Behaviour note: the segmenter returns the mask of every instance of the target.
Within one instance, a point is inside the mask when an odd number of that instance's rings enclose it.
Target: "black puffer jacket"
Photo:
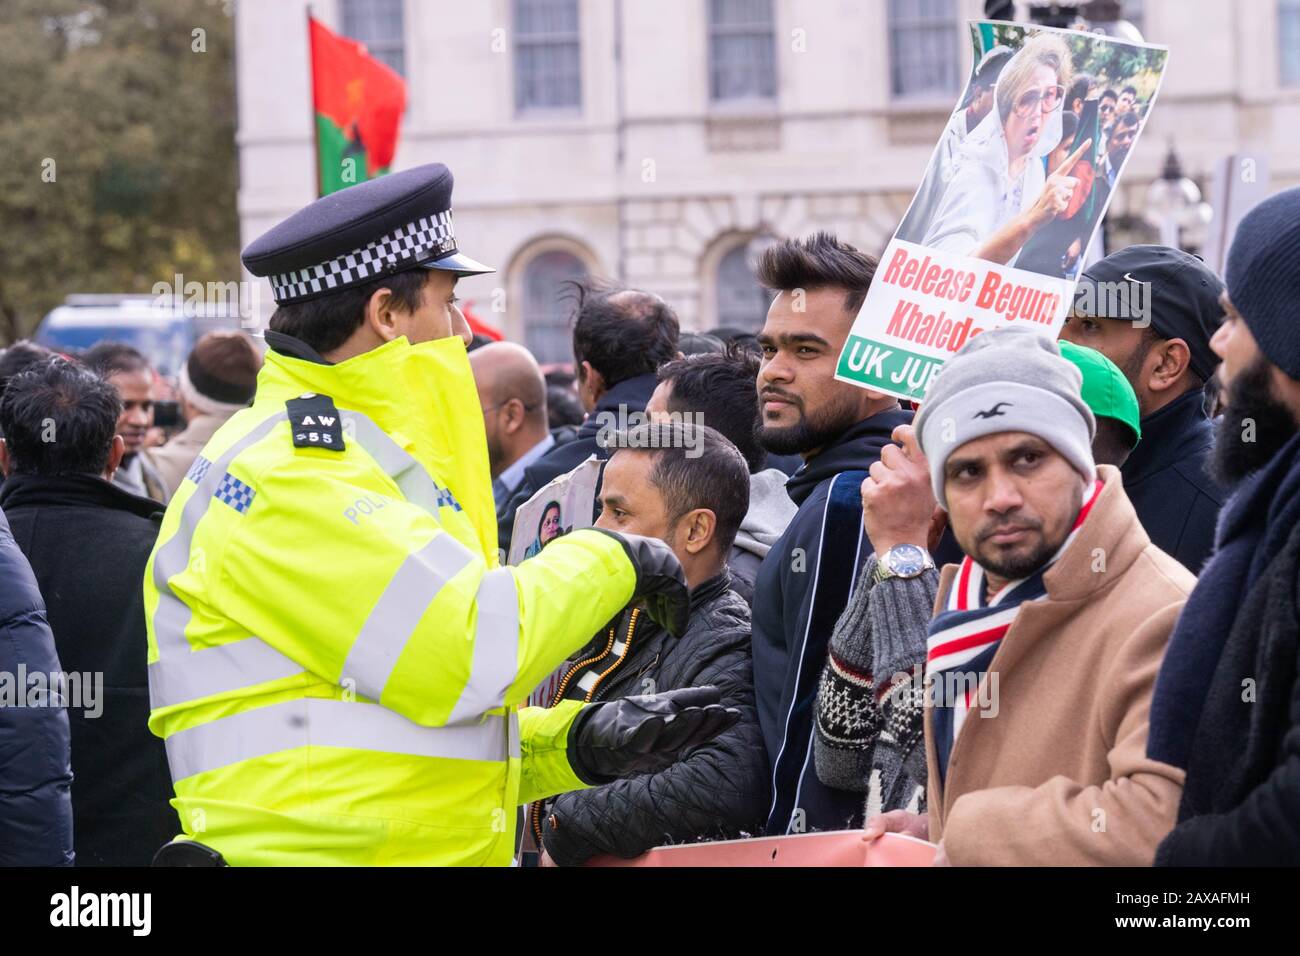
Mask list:
[[[631,859],[656,846],[706,839],[728,839],[758,832],[764,821],[768,799],[768,765],[755,710],[750,644],[750,613],[746,602],[730,588],[726,571],[692,591],[692,609],[687,632],[675,639],[638,611],[625,611],[614,630],[614,638],[601,633],[578,657],[561,690],[562,698],[602,700],[711,684],[721,689],[723,705],[741,710],[742,721],[667,770],[562,795],[545,808],[534,804],[529,821],[551,858],[559,865],[576,865],[603,853]]]

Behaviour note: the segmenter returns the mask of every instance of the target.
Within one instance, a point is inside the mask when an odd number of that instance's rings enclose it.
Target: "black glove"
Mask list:
[[[568,761],[578,777],[591,786],[603,785],[621,777],[660,771],[676,763],[685,752],[707,741],[736,724],[741,716],[740,710],[720,706],[721,693],[715,686],[667,691],[659,694],[628,697],[591,705],[581,711],[570,727],[567,745]]]
[[[636,573],[636,583],[632,603],[641,602],[652,620],[674,636],[682,636],[687,626],[690,603],[689,593],[684,574],[672,550],[662,540],[633,534],[623,534],[599,528],[591,528],[617,540],[622,546]]]

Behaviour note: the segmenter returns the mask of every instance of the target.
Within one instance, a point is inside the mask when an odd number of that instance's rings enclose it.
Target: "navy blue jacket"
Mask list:
[[[1144,529],[1155,545],[1198,575],[1213,548],[1216,521],[1227,495],[1206,474],[1205,463],[1213,448],[1213,425],[1203,412],[1203,392],[1196,388],[1141,421],[1142,437],[1120,470],[1124,488]]]
[[[30,565],[13,538],[6,517],[0,512],[0,794],[0,866],[38,866],[71,865],[74,861],[71,793],[70,734],[67,710],[28,693],[31,675],[41,674],[44,687],[49,688],[50,675],[62,671],[41,595]],[[28,675],[28,681],[18,682],[20,672]]]
[[[862,525],[860,484],[896,426],[910,422],[913,413],[895,408],[856,424],[797,471],[785,486],[799,511],[760,565],[753,593],[753,660],[758,716],[773,772],[773,797],[766,828],[767,835],[860,827],[864,809],[861,795],[829,788],[819,781],[811,758],[814,702],[833,627],[847,604],[859,568],[872,550]]]
[[[624,420],[620,416],[620,406],[624,407],[624,416],[643,411],[657,385],[655,374],[647,374],[619,382],[602,395],[595,408],[579,428],[575,439],[557,445],[526,468],[520,485],[499,517],[499,545],[505,552],[509,551],[515,512],[541,488],[556,478],[571,471],[594,453],[601,462],[609,459],[609,452],[598,443],[597,438],[607,421],[614,427]]]
[[[1147,756],[1187,770],[1177,825],[1157,848],[1156,865],[1195,866],[1275,866],[1300,864],[1300,438],[1298,434],[1262,469],[1239,484],[1221,515],[1216,551],[1202,573],[1175,627],[1153,691]]]

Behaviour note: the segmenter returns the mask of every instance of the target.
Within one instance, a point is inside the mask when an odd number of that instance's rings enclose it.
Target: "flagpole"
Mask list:
[[[307,4],[305,8],[307,23],[310,101],[310,116],[314,147],[313,160],[313,167],[315,171],[316,192],[318,199],[322,194],[321,159],[319,133],[319,124],[317,120],[314,92],[315,68],[311,26],[313,18],[313,12],[311,4]]]

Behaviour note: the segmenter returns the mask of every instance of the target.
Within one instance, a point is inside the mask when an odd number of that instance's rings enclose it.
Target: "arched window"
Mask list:
[[[572,361],[572,342],[568,323],[572,310],[571,298],[565,295],[567,281],[581,281],[587,279],[589,274],[585,264],[575,255],[567,251],[553,250],[541,253],[528,262],[523,276],[523,319],[527,346],[540,363]]]
[[[755,277],[749,259],[749,243],[735,246],[718,261],[716,287],[717,309],[717,325],[722,326],[737,327],[757,331],[762,327],[770,302],[770,295],[759,283]]]

